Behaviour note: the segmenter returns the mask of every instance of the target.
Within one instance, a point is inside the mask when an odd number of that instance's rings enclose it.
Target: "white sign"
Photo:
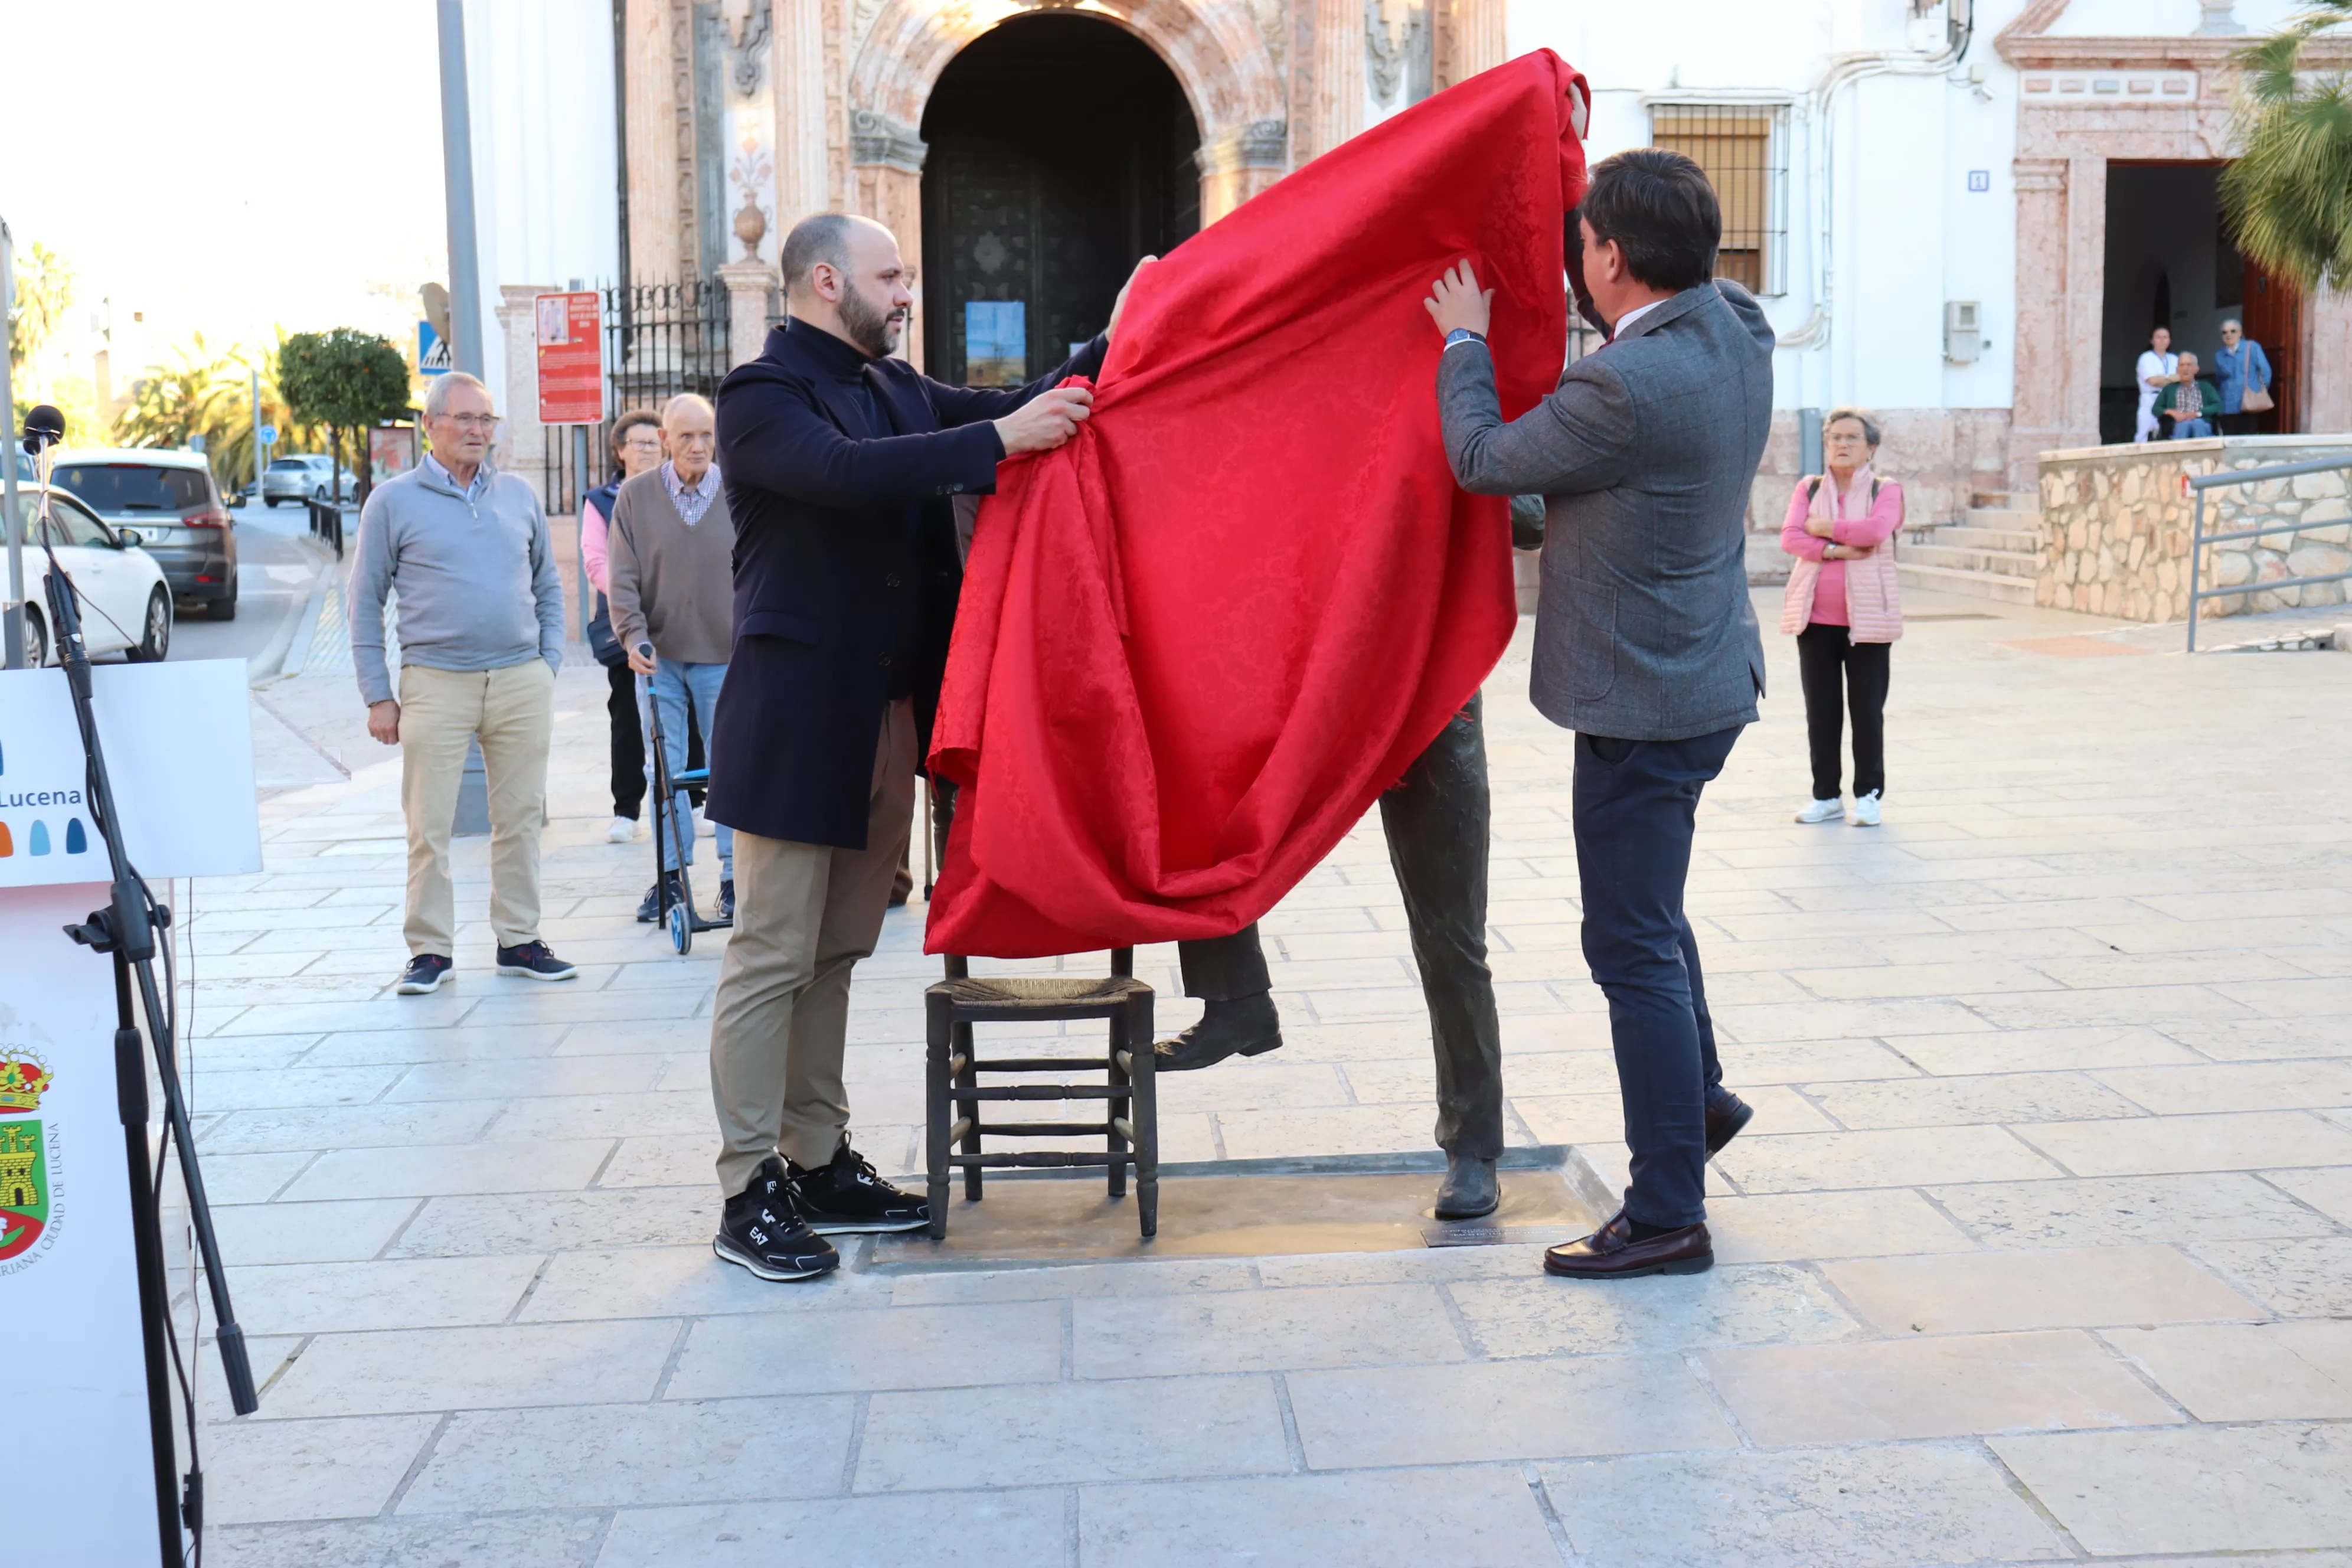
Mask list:
[[[0,1317],[12,1344],[32,1348],[17,1358],[8,1378],[8,1417],[40,1479],[19,1493],[6,1526],[9,1561],[26,1563],[155,1564],[163,1560],[125,1149],[117,1105],[112,1036],[116,1022],[111,959],[69,942],[61,928],[107,903],[108,886],[95,883],[0,891]]]
[[[93,667],[93,707],[130,858],[142,877],[152,880],[257,871],[261,864],[247,668],[241,659]],[[85,758],[63,669],[0,671],[0,889],[111,880],[106,853],[88,802]]]

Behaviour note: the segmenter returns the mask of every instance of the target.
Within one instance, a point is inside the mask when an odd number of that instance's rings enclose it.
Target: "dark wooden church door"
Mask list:
[[[1118,288],[1141,255],[1164,254],[1198,227],[1197,131],[1179,83],[1147,45],[1110,23],[1049,12],[1016,17],[982,37],[950,63],[931,98],[920,131],[929,148],[923,179],[925,354],[929,373],[953,384],[1016,384],[1045,373],[1104,327]]]

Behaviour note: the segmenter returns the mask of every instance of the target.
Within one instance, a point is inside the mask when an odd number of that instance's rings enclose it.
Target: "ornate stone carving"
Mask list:
[[[929,148],[914,128],[873,110],[855,110],[850,114],[851,160],[856,164],[882,164],[916,174],[920,173]]]
[[[1374,102],[1385,107],[1395,101],[1400,87],[1404,85],[1410,66],[1429,58],[1428,10],[1425,5],[1407,5],[1401,29],[1391,29],[1383,0],[1364,0],[1365,70]],[[1425,68],[1413,74],[1423,79],[1412,85],[1419,89],[1414,98],[1427,95],[1427,72]]]
[[[1206,176],[1248,168],[1281,170],[1287,165],[1288,123],[1281,120],[1260,120],[1210,132],[1194,155],[1197,167]]]
[[[670,0],[670,58],[676,132],[678,252],[683,271],[690,275],[697,269],[700,249],[695,103],[693,0]]]
[[[720,18],[727,43],[730,82],[738,93],[747,99],[758,93],[763,72],[765,52],[772,24],[771,0],[720,0]]]

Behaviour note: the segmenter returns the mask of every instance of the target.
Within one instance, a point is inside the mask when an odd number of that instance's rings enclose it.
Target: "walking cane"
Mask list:
[[[925,851],[923,896],[927,904],[930,900],[935,883],[933,864],[934,847],[933,839],[934,819],[930,781],[927,775],[921,783],[921,828]]]

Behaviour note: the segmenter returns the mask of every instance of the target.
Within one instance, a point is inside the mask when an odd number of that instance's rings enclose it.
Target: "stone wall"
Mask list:
[[[2088,447],[2043,453],[2040,464],[2042,542],[2036,603],[2144,623],[2185,620],[2189,609],[2189,554],[2196,505],[2184,482],[2190,476],[2335,458],[2352,463],[2352,436],[2285,436],[2223,438]],[[2223,587],[2352,570],[2352,511],[2345,472],[2327,472],[2206,491],[2206,533],[2233,532],[2273,522],[2329,521],[2332,526],[2207,546],[2200,587]],[[2344,582],[2271,590],[2202,604],[2201,616],[2210,617],[2345,603]]]

